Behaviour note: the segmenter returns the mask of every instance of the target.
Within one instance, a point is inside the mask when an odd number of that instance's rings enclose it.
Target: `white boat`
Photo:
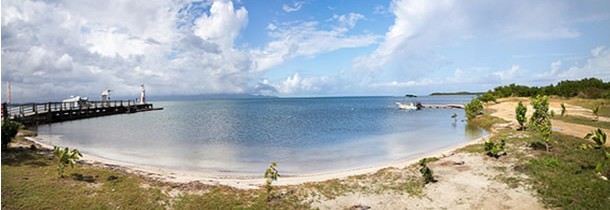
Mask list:
[[[396,105],[397,103],[399,109],[406,110],[417,110],[419,109],[416,105],[415,106],[412,102],[408,104],[406,103],[396,102]]]
[[[71,97],[62,101],[62,106],[63,104],[64,108],[77,108],[75,109],[86,108],[88,105],[88,99],[87,97],[73,96],[69,96]]]

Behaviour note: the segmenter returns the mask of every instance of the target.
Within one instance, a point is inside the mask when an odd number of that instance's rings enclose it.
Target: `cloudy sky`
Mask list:
[[[61,100],[70,95],[79,95],[97,99],[102,89],[111,88],[117,98],[137,98],[140,84],[146,84],[148,96],[229,93],[263,94],[287,97],[424,94],[439,91],[484,91],[499,85],[514,83],[530,85],[547,85],[561,80],[594,77],[610,81],[610,0],[593,1],[490,1],[486,0],[456,1],[452,0],[426,1],[399,0],[381,1],[265,0],[209,1],[107,0],[51,0],[45,1],[3,0],[1,4],[2,28],[2,95],[5,102],[6,81],[11,81],[12,100],[18,102]]]

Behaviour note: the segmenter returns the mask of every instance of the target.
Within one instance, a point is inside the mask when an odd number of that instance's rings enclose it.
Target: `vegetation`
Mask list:
[[[520,126],[521,131],[522,130],[525,130],[526,128],[525,124],[527,120],[526,115],[527,109],[526,105],[525,107],[521,101],[519,101],[518,105],[515,110],[516,116],[516,118]]]
[[[532,98],[531,103],[534,109],[534,112],[530,120],[530,123],[534,129],[540,132],[543,141],[546,149],[548,152],[550,149],[550,139],[552,132],[552,127],[548,105],[548,96],[541,96],[539,95],[534,98]]]
[[[419,170],[422,175],[424,181],[424,185],[432,182],[437,182],[437,180],[435,180],[433,176],[433,172],[427,165],[427,163],[433,161],[427,158],[423,158],[423,159],[419,161],[420,169],[421,170]]]
[[[565,113],[566,115],[566,110],[565,103],[562,103],[560,104],[561,108],[561,117],[564,117]]]
[[[77,160],[81,157],[82,157],[82,154],[76,149],[69,150],[68,146],[63,149],[62,149],[56,146],[54,146],[53,151],[54,156],[57,158],[58,162],[57,170],[60,177],[64,177],[64,170],[67,165],[71,166],[73,168],[76,161]]]
[[[481,92],[470,92],[462,91],[460,92],[436,92],[429,94],[432,96],[449,95],[481,95],[485,93]]]
[[[587,144],[583,144],[582,143],[581,148],[586,149],[594,149],[600,151],[601,155],[600,154],[601,158],[600,160],[596,165],[595,169],[601,174],[603,170],[607,164],[608,160],[609,158],[610,160],[610,151],[606,148],[605,144],[607,140],[607,136],[605,132],[598,128],[598,129],[587,134],[584,138],[584,139],[588,139],[590,138],[594,141],[595,145]],[[606,171],[606,175],[602,175],[607,181],[607,177],[610,176],[610,168]]]
[[[5,120],[1,122],[1,129],[2,151],[5,151],[8,147],[8,145],[18,132],[20,125],[19,123],[11,121]]]
[[[594,121],[598,121],[599,119],[599,112],[601,107],[602,106],[598,105],[594,107],[592,111],[593,111],[593,112],[596,117],[595,116]]]
[[[496,143],[491,139],[488,141],[484,142],[484,148],[487,155],[491,157],[498,158],[503,155],[506,155],[506,152],[504,151],[504,147],[506,144],[505,139],[501,139],[501,141],[500,143]]]
[[[466,117],[470,120],[476,117],[477,115],[482,114],[483,108],[483,106],[480,100],[476,98],[475,98],[471,100],[471,102],[465,105],[465,109]]]
[[[272,193],[272,182],[277,180],[278,177],[280,177],[280,175],[276,168],[277,167],[277,163],[276,162],[272,162],[270,166],[267,169],[264,175],[265,179],[265,187],[267,195],[267,201],[269,202],[273,198]]]
[[[610,99],[610,82],[603,82],[602,80],[593,78],[580,79],[582,80],[572,81],[568,80],[557,83],[557,85],[552,85],[541,87],[531,87],[520,85],[511,84],[506,86],[501,86],[494,88],[492,92],[494,96],[502,98],[503,97],[532,97],[538,95],[555,95],[563,97],[599,98],[605,98]]]
[[[497,101],[497,100],[492,91],[487,91],[489,92],[486,92],[478,98],[483,102],[492,102],[496,103]]]
[[[579,116],[565,115],[567,116],[555,118],[557,119],[566,122],[579,124],[586,125],[594,127],[609,129],[610,129],[610,122],[604,121],[598,120],[600,121],[595,121],[591,120],[591,118]]]

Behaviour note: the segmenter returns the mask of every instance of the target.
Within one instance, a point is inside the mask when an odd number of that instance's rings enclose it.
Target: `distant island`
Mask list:
[[[470,92],[462,91],[460,92],[436,92],[429,94],[432,96],[452,95],[481,95],[485,93],[483,92]]]

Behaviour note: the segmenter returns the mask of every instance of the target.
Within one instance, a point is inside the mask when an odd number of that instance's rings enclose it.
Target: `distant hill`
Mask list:
[[[463,91],[461,92],[436,92],[429,94],[432,96],[449,95],[481,95],[485,93],[483,92],[467,92]]]
[[[216,99],[246,99],[269,98],[279,98],[276,96],[268,96],[248,94],[200,94],[196,95],[178,95],[156,96],[149,96],[148,99],[151,100],[155,101],[174,100],[193,100]]]

